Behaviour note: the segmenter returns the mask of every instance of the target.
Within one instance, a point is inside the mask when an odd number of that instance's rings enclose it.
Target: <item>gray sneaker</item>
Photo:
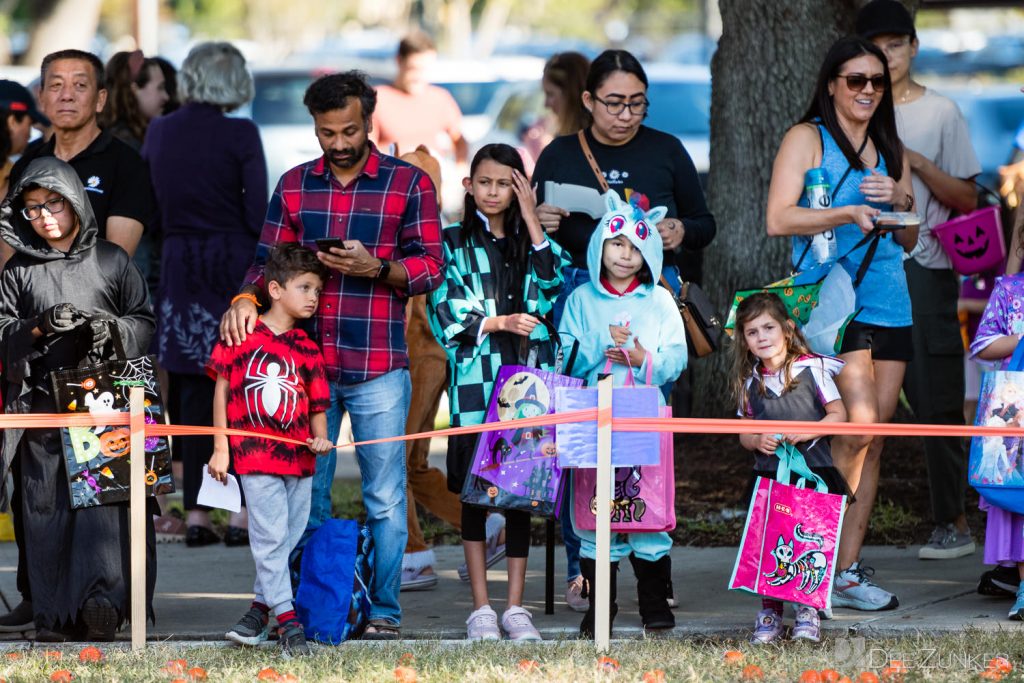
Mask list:
[[[226,639],[242,645],[251,646],[257,646],[268,638],[268,626],[265,614],[255,607],[251,607],[225,635]]]
[[[953,559],[966,556],[975,553],[976,546],[969,532],[960,532],[953,523],[942,526],[938,526],[934,529],[928,542],[919,549],[918,558],[924,560],[930,560]]]

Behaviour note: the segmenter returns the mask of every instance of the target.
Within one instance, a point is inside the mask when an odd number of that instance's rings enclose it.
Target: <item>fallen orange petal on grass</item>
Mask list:
[[[394,669],[394,677],[398,683],[417,683],[417,674],[414,668],[406,666],[399,666]]]
[[[603,656],[598,659],[597,664],[599,668],[607,670],[618,671],[620,668],[620,663],[615,659],[607,656]]]
[[[527,673],[533,672],[539,670],[540,666],[539,662],[535,660],[522,659],[518,663],[518,669],[520,672]]]
[[[980,673],[979,677],[985,680],[999,681],[1003,678],[1005,674],[995,669],[987,669]]]
[[[15,651],[5,653],[5,655],[8,659],[13,660],[19,659],[23,653]]]
[[[735,650],[726,650],[723,655],[723,659],[726,663],[736,665],[743,661],[744,657],[743,653],[739,651]]]
[[[280,681],[280,674],[275,669],[267,667],[258,672],[256,678],[260,681]]]
[[[42,655],[45,659],[58,660],[62,658],[62,652],[58,650],[47,650],[42,653]]]
[[[1009,660],[1004,657],[995,657],[990,659],[987,665],[987,669],[999,671],[1000,673],[1007,674],[1013,672],[1013,667]]]
[[[66,669],[62,669],[53,672],[48,679],[53,683],[68,683],[74,679],[73,673]]]
[[[281,683],[298,683],[299,679],[297,675],[290,673],[282,674],[278,680]]]
[[[185,659],[168,660],[165,665],[161,669],[162,672],[171,675],[183,674],[188,667]]]
[[[192,681],[205,681],[208,679],[208,675],[207,671],[203,668],[198,666],[190,668],[187,672],[188,678]]]
[[[666,683],[666,676],[664,671],[659,669],[646,671],[642,678],[643,683]]]
[[[799,683],[822,683],[823,679],[820,672],[812,669],[808,669],[803,671],[798,679]]]
[[[103,655],[99,648],[92,646],[88,646],[81,649],[79,653],[79,661],[82,663],[93,663],[101,661],[103,659]]]
[[[751,664],[744,667],[741,676],[742,680],[751,681],[756,681],[764,679],[764,674],[763,670],[760,666]]]
[[[861,672],[856,679],[857,683],[879,683],[879,676],[872,672]]]
[[[820,671],[821,680],[826,683],[838,683],[842,675],[837,671],[833,669],[825,669]]]

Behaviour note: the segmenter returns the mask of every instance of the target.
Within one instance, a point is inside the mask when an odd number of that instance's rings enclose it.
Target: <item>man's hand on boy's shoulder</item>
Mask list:
[[[328,439],[324,437],[314,437],[306,440],[309,449],[318,455],[323,455],[329,452],[335,448],[335,445]]]

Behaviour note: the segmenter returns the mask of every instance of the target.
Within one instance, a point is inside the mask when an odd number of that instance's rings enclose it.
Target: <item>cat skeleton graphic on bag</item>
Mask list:
[[[798,578],[800,582],[798,588],[808,594],[813,593],[820,585],[827,574],[827,557],[821,550],[825,539],[819,534],[804,534],[802,525],[798,523],[794,529],[793,535],[795,540],[814,543],[819,549],[805,551],[793,561],[795,551],[794,540],[787,541],[780,535],[775,549],[770,552],[776,560],[776,569],[772,572],[767,572],[763,575],[769,578],[768,585],[779,586]]]

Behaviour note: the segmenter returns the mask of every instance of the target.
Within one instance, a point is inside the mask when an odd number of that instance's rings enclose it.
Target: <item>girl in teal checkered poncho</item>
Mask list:
[[[462,181],[467,191],[463,221],[444,229],[445,281],[431,295],[427,307],[431,329],[448,355],[449,397],[452,427],[482,423],[500,365],[523,363],[524,349],[536,348],[538,368],[552,370],[556,344],[539,319],[549,313],[562,284],[561,270],[569,262],[558,245],[547,240],[535,213],[535,201],[519,154],[509,145],[493,144],[481,148],[471,163],[470,177]],[[475,607],[466,624],[469,639],[500,640],[497,615],[488,604],[485,563],[485,508],[463,504],[462,536]],[[508,559],[508,606],[500,625],[511,640],[540,639],[528,612],[521,605],[529,541],[529,514],[511,510],[506,513],[506,555]],[[476,436],[450,437],[447,457],[448,487],[454,492],[461,492],[476,445]]]

